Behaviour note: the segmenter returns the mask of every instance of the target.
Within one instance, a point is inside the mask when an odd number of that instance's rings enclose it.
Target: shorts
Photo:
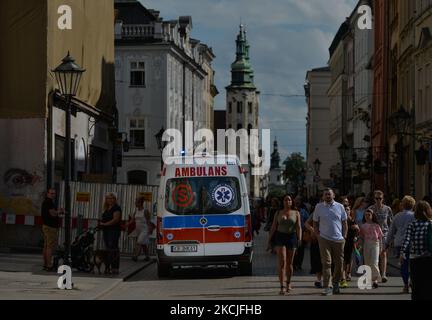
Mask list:
[[[296,249],[298,246],[298,241],[296,233],[293,233],[289,234],[276,231],[275,235],[274,246],[277,247],[285,247],[288,249]]]
[[[44,238],[44,249],[53,249],[57,246],[58,242],[58,229],[56,228],[50,227],[46,225],[42,225],[42,230]]]

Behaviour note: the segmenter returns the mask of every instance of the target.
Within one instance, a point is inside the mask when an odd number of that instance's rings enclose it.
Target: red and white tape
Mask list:
[[[43,226],[43,221],[41,216],[37,216],[17,215],[13,214],[1,213],[1,223],[8,225],[17,225],[38,226]],[[97,219],[81,219],[82,229],[88,229],[89,227],[93,228],[98,226],[99,220]],[[71,225],[72,229],[77,229],[78,225],[78,217],[72,217],[71,221]],[[62,227],[64,227],[64,219],[61,218],[60,221]],[[127,221],[122,221],[123,226]]]

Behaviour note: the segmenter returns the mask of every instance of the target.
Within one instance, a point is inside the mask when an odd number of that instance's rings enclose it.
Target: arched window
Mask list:
[[[139,185],[147,185],[147,172],[145,171],[139,170],[135,170],[133,171],[129,171],[127,174],[127,176],[128,184]]]

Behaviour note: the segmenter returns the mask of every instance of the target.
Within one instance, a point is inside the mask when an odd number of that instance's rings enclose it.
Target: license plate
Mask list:
[[[171,247],[171,252],[197,252],[197,245],[174,245],[172,246]]]

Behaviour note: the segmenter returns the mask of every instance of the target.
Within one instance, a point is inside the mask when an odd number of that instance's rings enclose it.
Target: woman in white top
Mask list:
[[[137,261],[139,255],[140,255],[143,244],[149,244],[147,243],[142,243],[146,241],[146,236],[148,232],[147,224],[145,216],[145,212],[144,205],[144,198],[140,197],[136,199],[135,206],[137,207],[131,217],[129,214],[129,221],[126,227],[126,230],[129,224],[135,222],[136,226],[135,230],[128,235],[134,239],[134,252],[132,260]]]

